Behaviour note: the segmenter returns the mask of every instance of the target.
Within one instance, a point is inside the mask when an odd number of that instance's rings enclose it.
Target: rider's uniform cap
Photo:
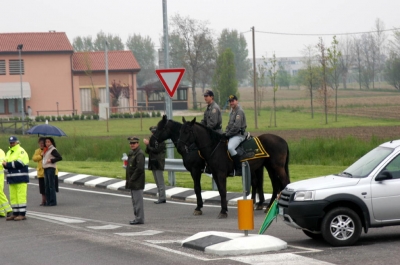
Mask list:
[[[206,90],[204,94],[204,96],[214,96],[214,95],[213,91],[209,90]]]
[[[239,99],[234,95],[230,95],[228,100],[230,101],[237,100]]]

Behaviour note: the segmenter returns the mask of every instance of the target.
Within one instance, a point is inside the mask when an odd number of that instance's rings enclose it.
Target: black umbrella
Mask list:
[[[29,129],[26,133],[29,134],[35,134],[47,136],[67,136],[60,128],[47,124],[40,124],[42,125],[37,125]]]

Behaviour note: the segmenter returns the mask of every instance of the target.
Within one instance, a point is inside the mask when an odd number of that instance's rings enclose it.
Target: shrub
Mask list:
[[[56,117],[55,116],[51,116],[51,120],[54,121],[56,121]]]
[[[124,113],[123,116],[125,118],[132,118],[132,114],[130,113]]]
[[[65,115],[63,115],[62,118],[62,120],[67,121],[68,119],[69,118]]]
[[[40,116],[40,121],[43,122],[45,121],[45,117],[44,116]]]
[[[50,121],[51,121],[51,117],[49,116],[45,116],[45,120]]]
[[[92,116],[91,115],[87,115],[86,118],[87,120],[91,120]]]
[[[62,117],[61,116],[57,116],[57,121],[61,121],[62,119]]]
[[[151,117],[156,117],[156,113],[157,112],[153,111],[152,110]]]
[[[99,115],[98,114],[94,114],[93,117],[94,120],[99,120]]]
[[[140,113],[139,112],[135,112],[134,114],[134,118],[140,118]]]
[[[157,111],[157,117],[161,117],[161,112],[159,111]]]
[[[35,119],[36,122],[39,122],[41,120],[40,116],[36,116]]]
[[[80,116],[78,115],[74,115],[73,118],[75,120],[79,120],[80,118]]]
[[[84,120],[85,119],[85,115],[83,114],[80,115],[80,120]]]

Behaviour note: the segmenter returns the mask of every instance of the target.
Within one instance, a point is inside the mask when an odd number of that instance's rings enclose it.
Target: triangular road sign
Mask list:
[[[175,91],[176,91],[183,76],[185,72],[185,68],[173,68],[169,69],[161,69],[155,70],[156,73],[161,82],[171,98],[174,96]]]

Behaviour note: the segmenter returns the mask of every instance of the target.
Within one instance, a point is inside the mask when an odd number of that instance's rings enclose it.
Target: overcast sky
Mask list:
[[[374,30],[375,19],[380,18],[384,23],[386,29],[400,28],[400,0],[336,0],[332,1],[310,0],[283,0],[279,1],[263,0],[167,0],[167,10],[169,18],[177,13],[184,17],[189,17],[198,20],[207,21],[216,38],[224,28],[234,29],[244,33],[249,49],[249,56],[252,57],[252,36],[249,28],[254,26],[256,30],[255,41],[256,49],[256,57],[269,56],[275,51],[276,57],[301,56],[301,52],[305,45],[317,45],[319,36],[292,36],[261,33],[262,32],[272,32],[302,34],[325,34],[363,32]],[[73,39],[78,36],[90,36],[94,38],[99,31],[119,35],[125,45],[129,35],[138,34],[150,36],[158,48],[163,28],[162,0],[114,0],[110,1],[92,0],[1,0],[0,9],[0,32],[4,33],[17,32],[45,32],[52,30],[59,32],[65,32],[72,43]],[[325,36],[324,40],[329,44],[333,36]],[[387,32],[388,37],[393,33]]]

